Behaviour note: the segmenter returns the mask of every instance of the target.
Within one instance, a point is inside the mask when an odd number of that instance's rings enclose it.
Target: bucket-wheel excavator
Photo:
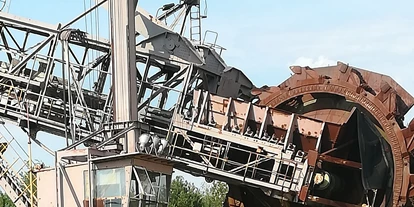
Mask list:
[[[201,20],[206,17],[200,0],[183,0],[176,4],[167,4],[159,8],[160,13],[154,16],[137,6],[138,0],[101,0],[68,23],[52,25],[0,11],[0,119],[14,123],[24,130],[32,141],[45,148],[52,139],[43,143],[37,138],[39,130],[66,138],[66,148],[50,150],[55,160],[55,167],[36,166],[37,193],[13,172],[15,162],[7,162],[6,155],[14,149],[14,142],[1,139],[0,185],[18,206],[82,206],[87,207],[114,206],[167,206],[172,172],[174,168],[210,180],[225,181],[230,186],[223,206],[266,207],[292,206],[377,207],[412,206],[410,198],[414,196],[414,178],[411,174],[414,133],[414,120],[406,125],[403,118],[414,104],[414,98],[391,77],[339,62],[334,66],[313,68],[302,66],[291,66],[292,75],[281,83],[271,83],[267,86],[257,87],[240,69],[228,66],[220,54],[226,49],[216,44],[218,33],[207,31],[204,35],[215,35],[214,42],[208,43],[202,36]],[[91,17],[97,9],[108,14],[109,41],[75,26],[78,21]],[[185,32],[187,20],[190,24],[189,36]]]

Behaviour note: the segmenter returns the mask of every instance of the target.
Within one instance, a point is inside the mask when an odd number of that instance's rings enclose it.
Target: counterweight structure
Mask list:
[[[36,143],[48,146],[36,139],[37,132],[43,131],[67,138],[67,147],[54,152],[56,162],[54,168],[37,169],[38,192],[34,192],[12,174],[13,168],[2,155],[0,185],[18,206],[166,206],[173,167],[210,180],[216,179],[228,183],[230,188],[223,206],[283,206],[287,201],[291,205],[324,206],[396,206],[411,205],[408,198],[414,196],[411,167],[414,133],[414,121],[404,127],[403,118],[414,102],[414,98],[390,77],[351,66],[340,62],[335,66],[316,68],[292,66],[293,75],[277,86],[256,88],[241,70],[227,65],[221,57],[222,47],[201,40],[201,23],[202,15],[200,1],[187,0],[161,7],[162,13],[154,17],[141,8],[133,1],[102,1],[67,24],[50,25],[0,11],[1,41],[0,48],[2,61],[0,65],[0,117],[21,126]],[[106,9],[110,18],[111,39],[107,40],[92,36],[72,25],[96,9]],[[185,22],[190,22],[190,34],[186,35]],[[97,54],[93,60],[88,61],[89,54]],[[86,82],[94,74],[93,83]],[[166,19],[178,14],[171,22]],[[182,19],[181,28],[175,28]]]

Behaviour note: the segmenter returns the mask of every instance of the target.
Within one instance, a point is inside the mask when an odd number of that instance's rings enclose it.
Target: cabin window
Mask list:
[[[95,179],[96,185],[96,197],[98,198],[119,197],[124,196],[126,195],[125,176],[125,169],[123,168],[116,168],[112,169],[107,169],[97,170],[96,173]]]
[[[169,184],[171,177],[170,175],[163,174],[158,172],[148,171],[144,168],[140,167],[134,167],[131,181],[131,185],[130,204],[134,205],[140,202],[145,206],[149,205],[149,206],[158,204],[158,206],[166,206],[167,202],[168,202]]]

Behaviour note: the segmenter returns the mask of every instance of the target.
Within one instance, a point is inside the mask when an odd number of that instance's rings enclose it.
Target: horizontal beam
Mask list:
[[[18,28],[25,30],[29,29],[31,32],[37,34],[45,36],[49,36],[49,35],[58,33],[57,27],[58,29],[59,25],[55,25],[55,26],[51,25],[41,22],[30,19],[28,19],[14,15],[4,12],[0,12],[0,21],[4,24],[10,25],[11,27]]]
[[[29,31],[31,33],[43,36],[59,35],[61,31],[61,25],[52,25],[45,23],[21,17],[4,12],[0,12],[0,22],[9,27],[24,31]],[[110,47],[109,40],[107,40],[100,38],[96,40],[91,36],[87,34],[85,40],[87,44],[71,40],[69,40],[70,43],[82,46],[87,46],[94,49],[107,52]]]
[[[93,138],[99,134],[103,132],[103,128],[100,129],[94,132],[88,136],[81,139],[75,142],[69,146],[66,147],[58,151],[63,151],[70,150],[89,140]]]
[[[340,158],[333,157],[328,155],[319,155],[319,159],[326,162],[337,164],[350,167],[353,168],[362,169],[362,164],[357,162],[347,160]]]
[[[96,148],[98,148],[98,149],[104,146],[114,140],[118,139],[122,136],[126,134],[128,132],[132,130],[137,128],[137,125],[135,124],[132,125],[124,129],[119,132],[114,136],[97,145]]]

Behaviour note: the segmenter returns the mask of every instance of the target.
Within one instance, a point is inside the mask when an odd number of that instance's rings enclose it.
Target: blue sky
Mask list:
[[[354,66],[371,70],[389,75],[398,81],[405,89],[414,94],[413,70],[414,66],[414,27],[414,14],[412,10],[414,2],[406,0],[397,1],[369,0],[350,0],[346,1],[324,0],[301,1],[297,0],[286,1],[266,0],[260,1],[234,0],[218,1],[209,0],[208,5],[208,17],[203,23],[203,29],[213,30],[219,33],[218,44],[228,49],[223,54],[226,63],[240,69],[258,86],[265,85],[276,85],[285,79],[290,75],[289,65],[307,65],[312,66],[333,65],[339,60]],[[12,0],[9,12],[21,16],[53,24],[68,22],[83,11],[85,1],[87,6],[93,4],[96,0],[39,0],[35,1],[21,0]],[[156,11],[162,4],[178,1],[152,0],[140,0],[139,5],[154,15]],[[37,136],[55,150],[64,145],[63,139],[55,139],[45,133],[41,133]],[[36,157],[51,164],[54,160],[36,147],[34,151]],[[17,136],[21,138],[24,145],[24,134],[12,127]],[[414,114],[412,110],[406,117],[406,122],[410,121]],[[105,30],[104,25],[100,30]]]

